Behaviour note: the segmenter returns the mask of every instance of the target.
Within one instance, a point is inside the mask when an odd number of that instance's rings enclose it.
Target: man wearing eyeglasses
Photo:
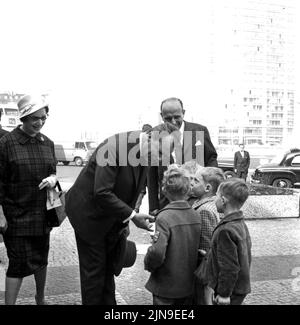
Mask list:
[[[178,98],[172,97],[164,100],[161,104],[161,116],[164,123],[170,123],[178,129],[177,134],[174,138],[177,139],[177,144],[171,158],[171,162],[179,164],[183,164],[188,161],[193,160],[197,161],[198,164],[205,166],[218,167],[217,158],[217,153],[212,143],[208,129],[202,125],[185,121],[184,118],[185,112],[182,101]],[[150,214],[155,215],[157,211],[167,205],[168,201],[161,191],[163,172],[159,172],[157,167],[151,167],[149,170],[147,180],[148,190],[149,208]],[[167,165],[163,167],[167,170]]]

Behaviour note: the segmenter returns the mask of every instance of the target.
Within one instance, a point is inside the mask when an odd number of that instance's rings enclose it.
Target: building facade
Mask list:
[[[243,0],[232,0],[222,1],[214,0],[212,7],[212,73],[216,86],[217,95],[214,103],[221,112],[218,129],[218,144],[234,145],[242,141],[247,144],[262,145],[280,145],[293,134],[295,105],[295,0],[265,0],[261,1]]]

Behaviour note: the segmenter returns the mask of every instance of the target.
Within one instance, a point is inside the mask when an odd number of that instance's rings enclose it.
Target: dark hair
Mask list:
[[[244,179],[236,178],[235,177],[227,179],[220,184],[219,187],[218,191],[227,198],[232,205],[237,205],[241,207],[247,199],[249,195],[249,189]]]
[[[180,104],[183,111],[183,105],[182,101],[178,98],[174,97],[169,97],[171,98],[168,98],[162,101],[160,108],[160,109],[162,113],[162,109],[165,102],[166,103],[168,101],[178,101]]]
[[[144,124],[142,127],[142,132],[147,132],[151,130],[152,128],[153,127],[149,124]]]

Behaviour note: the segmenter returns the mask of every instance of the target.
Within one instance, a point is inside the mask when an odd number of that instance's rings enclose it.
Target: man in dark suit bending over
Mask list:
[[[120,236],[120,232],[127,228],[130,220],[139,228],[151,230],[150,222],[154,222],[154,217],[134,211],[137,199],[145,184],[149,160],[149,135],[140,131],[135,131],[117,134],[103,141],[95,150],[88,163],[83,169],[74,184],[66,194],[66,213],[75,232],[79,260],[82,304],[87,305],[116,305],[115,294],[114,267],[118,253],[115,248]],[[155,154],[155,146],[152,142],[151,153]]]

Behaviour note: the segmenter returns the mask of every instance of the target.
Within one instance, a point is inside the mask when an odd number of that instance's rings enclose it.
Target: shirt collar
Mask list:
[[[191,209],[191,207],[187,201],[185,200],[180,200],[176,201],[173,201],[171,202],[165,207],[158,212],[160,212],[164,210],[173,209],[180,209],[182,210]]]
[[[211,197],[208,197],[203,199],[199,199],[194,202],[192,207],[195,209],[196,209],[202,205],[208,202],[213,202],[215,200],[215,196]]]
[[[228,222],[236,220],[240,220],[244,219],[243,213],[240,209],[240,211],[234,212],[222,218],[218,225],[219,227],[219,225],[224,224]]]
[[[17,140],[18,140],[20,144],[24,144],[29,141],[35,139],[42,143],[45,141],[45,140],[42,134],[40,133],[33,137],[30,136],[26,133],[19,127],[21,127],[20,125],[15,128],[15,129]]]
[[[185,122],[183,121],[181,126],[180,129],[179,129],[182,134],[183,134],[185,127]]]
[[[180,141],[182,145],[183,143],[183,139],[185,126],[185,122],[183,121],[181,126],[179,130],[180,132]]]

